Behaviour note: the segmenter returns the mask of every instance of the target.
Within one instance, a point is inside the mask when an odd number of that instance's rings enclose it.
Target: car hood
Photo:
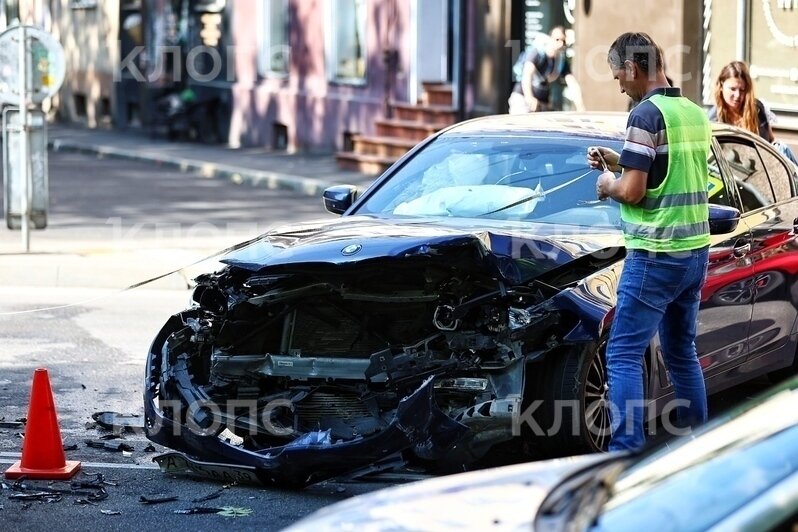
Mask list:
[[[323,509],[287,528],[284,532],[307,530],[321,531],[334,530],[404,531],[408,530],[531,530],[538,508],[552,488],[575,471],[607,459],[607,454],[596,454],[515,465],[442,477],[382,490],[352,498]]]
[[[465,252],[486,270],[509,281],[522,282],[536,275],[600,250],[622,246],[622,238],[619,230],[609,227],[598,228],[485,220],[442,218],[383,219],[367,216],[347,216],[333,222],[310,223],[272,231],[226,255],[221,262],[251,271],[296,264],[352,265],[369,261],[415,257],[446,257],[457,251]]]

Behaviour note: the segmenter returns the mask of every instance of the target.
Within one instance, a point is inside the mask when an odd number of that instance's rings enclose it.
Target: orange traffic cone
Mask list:
[[[71,478],[80,468],[81,463],[77,461],[66,461],[47,369],[36,369],[34,374],[21,460],[12,465],[5,473],[5,478],[12,479],[23,477],[30,479],[62,480]]]

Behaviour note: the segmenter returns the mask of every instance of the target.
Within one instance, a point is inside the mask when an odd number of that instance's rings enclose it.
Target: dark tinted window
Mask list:
[[[745,211],[749,211],[757,209],[773,204],[775,200],[764,165],[755,147],[751,144],[734,139],[719,139],[723,156],[731,171]]]
[[[792,179],[791,172],[781,159],[763,147],[759,147],[758,151],[770,180],[771,185],[775,195],[776,201],[783,201],[793,196],[791,187]]]

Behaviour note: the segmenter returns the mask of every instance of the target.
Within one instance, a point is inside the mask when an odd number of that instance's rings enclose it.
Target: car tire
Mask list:
[[[549,357],[536,396],[543,401],[537,410],[538,426],[546,434],[534,434],[534,446],[547,456],[565,456],[585,453],[606,451],[611,434],[609,413],[607,377],[604,353],[606,340],[571,347],[561,353],[554,353]]]

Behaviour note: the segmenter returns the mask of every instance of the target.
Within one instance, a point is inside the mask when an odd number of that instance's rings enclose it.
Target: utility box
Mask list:
[[[22,164],[29,164],[30,186],[30,217],[33,229],[42,229],[46,228],[49,203],[47,136],[45,114],[40,111],[28,111],[28,161],[21,161],[20,144],[22,135],[26,133],[21,126],[19,108],[6,107],[2,114],[3,146],[4,209],[7,228],[14,230],[22,229],[23,196],[24,184],[22,180]]]

